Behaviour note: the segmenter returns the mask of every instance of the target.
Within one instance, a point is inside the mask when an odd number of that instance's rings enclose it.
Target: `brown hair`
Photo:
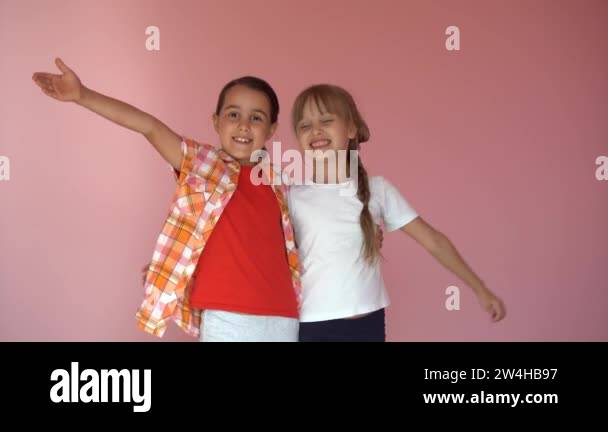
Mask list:
[[[270,121],[272,125],[278,120],[279,110],[279,102],[276,94],[272,87],[265,81],[260,78],[252,76],[245,76],[233,80],[229,82],[224,86],[219,95],[215,114],[219,115],[224,103],[226,94],[233,86],[240,85],[250,88],[250,89],[259,91],[265,94],[269,101],[271,110],[270,115]]]
[[[323,112],[322,106],[329,112],[339,116],[349,124],[353,124],[356,129],[356,135],[354,139],[349,139],[348,150],[360,150],[360,144],[368,141],[370,137],[369,128],[360,113],[351,95],[344,89],[335,85],[319,84],[307,88],[297,96],[292,109],[292,125],[295,131],[303,115],[304,108],[309,100],[315,101],[319,111]],[[359,156],[358,159],[358,174],[357,195],[363,206],[360,216],[360,223],[364,239],[362,247],[363,258],[370,263],[374,263],[380,255],[379,246],[376,240],[376,227],[369,210],[370,193],[368,176]]]

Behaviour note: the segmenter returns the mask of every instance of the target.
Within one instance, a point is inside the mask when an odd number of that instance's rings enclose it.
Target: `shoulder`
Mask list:
[[[193,139],[184,137],[181,144],[183,154],[189,156],[194,159],[217,158],[218,156],[218,148],[210,144],[206,143],[198,142]]]
[[[387,181],[383,176],[370,176],[368,180],[371,195],[376,195],[383,196]]]

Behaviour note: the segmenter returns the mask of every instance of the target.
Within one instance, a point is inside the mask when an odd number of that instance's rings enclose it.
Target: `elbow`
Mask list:
[[[155,134],[156,136],[156,132],[158,129],[158,121],[154,117],[150,116],[150,118],[146,121],[144,129],[142,133],[146,139],[151,142],[153,141]]]
[[[449,247],[450,243],[449,239],[440,231],[435,230],[430,237],[430,240],[428,244],[427,249],[430,253],[434,255],[438,254],[442,251]]]

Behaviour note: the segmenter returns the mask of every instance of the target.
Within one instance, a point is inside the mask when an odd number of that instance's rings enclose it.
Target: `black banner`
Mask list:
[[[25,408],[59,416],[85,413],[95,416],[122,414],[139,418],[174,411],[195,413],[231,409],[236,413],[257,409],[288,409],[330,413],[346,401],[353,415],[364,415],[379,407],[388,414],[448,412],[465,409],[478,412],[499,410],[508,415],[540,415],[578,412],[597,413],[606,405],[608,380],[606,374],[608,343],[397,343],[375,344],[270,344],[140,343],[23,343],[2,343],[3,408],[9,416]]]

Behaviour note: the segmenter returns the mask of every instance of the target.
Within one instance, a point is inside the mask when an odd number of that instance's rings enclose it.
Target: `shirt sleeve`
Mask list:
[[[207,156],[211,152],[215,151],[214,147],[208,144],[201,144],[192,139],[182,135],[182,140],[180,144],[180,147],[182,155],[182,163],[179,170],[170,165],[169,166],[176,182],[183,183],[185,177],[192,171],[196,171],[196,165],[201,163]]]
[[[180,147],[182,155],[182,163],[179,170],[175,169],[170,163],[169,166],[176,182],[182,182],[184,177],[191,171],[194,164],[194,161],[200,145],[195,141],[193,139],[182,136],[182,140],[180,144]]]
[[[418,213],[393,185],[389,181],[382,177],[381,176],[380,181],[382,197],[382,210],[384,223],[386,231],[389,232],[399,229],[406,225],[418,217]]]

